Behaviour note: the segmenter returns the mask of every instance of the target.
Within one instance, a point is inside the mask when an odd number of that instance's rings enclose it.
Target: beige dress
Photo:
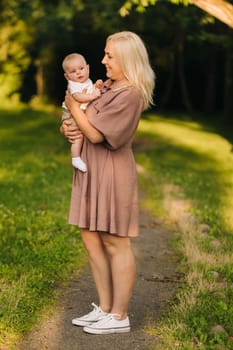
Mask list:
[[[86,114],[91,124],[103,134],[105,138],[104,143],[93,144],[85,136],[81,155],[82,159],[87,165],[88,171],[84,173],[78,170],[74,170],[73,184],[72,188],[69,223],[93,231],[106,232],[121,236],[138,236],[138,199],[137,176],[135,162],[132,150],[132,143],[139,121],[143,106],[143,101],[139,92],[134,87],[127,87],[120,89],[111,89],[110,85],[110,81],[107,81],[99,98],[88,105]]]

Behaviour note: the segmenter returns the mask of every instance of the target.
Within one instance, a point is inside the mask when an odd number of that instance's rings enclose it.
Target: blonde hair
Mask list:
[[[76,53],[72,53],[68,55],[64,58],[64,59],[62,63],[62,67],[65,72],[67,70],[67,66],[70,62],[71,61],[75,59],[79,59],[83,60],[86,65],[86,60],[83,55]]]
[[[144,104],[144,111],[151,105],[153,105],[153,92],[155,85],[155,74],[150,64],[148,54],[145,46],[141,38],[136,34],[132,32],[128,31],[121,31],[123,32],[118,32],[107,37],[107,43],[110,39],[114,43],[114,47],[123,73],[125,77],[129,82],[133,86],[137,88],[141,93],[143,98]]]

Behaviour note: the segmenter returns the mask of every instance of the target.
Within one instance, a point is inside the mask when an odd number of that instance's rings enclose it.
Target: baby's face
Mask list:
[[[68,65],[67,66],[65,74],[66,79],[76,82],[80,82],[81,83],[85,82],[89,77],[89,66],[83,59],[79,58],[75,58],[71,60],[70,60]]]

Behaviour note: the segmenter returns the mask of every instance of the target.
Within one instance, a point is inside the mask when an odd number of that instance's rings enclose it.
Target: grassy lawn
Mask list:
[[[0,111],[1,126],[0,133],[1,144],[0,151],[1,156],[0,179],[1,183],[0,190],[0,213],[1,217],[0,228],[0,349],[5,344],[12,348],[24,331],[31,327],[39,319],[41,311],[45,312],[55,299],[57,287],[69,277],[73,270],[82,264],[85,258],[77,229],[68,225],[67,220],[72,174],[72,170],[70,165],[69,146],[59,132],[59,120],[52,111],[21,110]]]
[[[196,122],[161,117],[153,115],[148,115],[141,122],[135,147],[137,154],[136,158],[139,165],[140,181],[141,186],[147,194],[143,203],[157,216],[161,217],[177,231],[175,245],[181,256],[181,270],[185,272],[184,285],[178,292],[168,314],[164,315],[156,325],[148,327],[148,332],[160,339],[160,346],[154,349],[168,350],[181,349],[187,350],[196,349],[208,350],[213,349],[233,349],[233,197],[233,161],[232,144],[218,133],[215,129]]]
[[[219,350],[233,350],[233,164],[232,144],[213,128],[197,122],[147,114],[141,121],[135,144],[136,158],[138,165],[140,187],[146,194],[141,205],[148,208],[154,215],[163,219],[165,224],[171,226],[175,230],[174,245],[181,258],[180,268],[185,274],[184,282],[169,306],[169,313],[164,314],[158,322],[148,326],[145,331],[159,339],[161,344],[154,349],[169,350],[184,349]],[[0,131],[1,146],[0,189],[1,202],[0,209],[0,349],[12,349],[24,332],[40,319],[41,315],[47,312],[56,299],[57,290],[86,259],[77,229],[67,224],[67,218],[70,195],[72,172],[70,161],[70,147],[59,133],[59,119],[53,109],[34,110],[24,109],[0,111],[1,126]]]

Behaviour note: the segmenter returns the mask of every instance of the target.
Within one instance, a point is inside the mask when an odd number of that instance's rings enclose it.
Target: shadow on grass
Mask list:
[[[191,115],[184,112],[173,111],[169,112],[166,111],[161,113],[157,111],[148,111],[143,114],[143,118],[150,120],[154,118],[154,115],[161,116],[161,119],[167,122],[178,125],[185,125],[191,129],[197,129],[212,133],[215,133],[222,136],[227,140],[233,145],[233,123],[226,123],[224,120],[223,115],[220,114],[206,115],[195,113]]]
[[[226,197],[227,192],[232,184],[228,184],[227,173],[233,168],[231,164],[228,169],[222,169],[222,165],[212,152],[204,152],[197,149],[192,145],[179,143],[179,136],[175,139],[164,135],[156,130],[156,124],[162,122],[166,126],[171,125],[185,127],[185,130],[200,131],[214,135],[216,131],[215,127],[208,127],[197,122],[180,120],[168,119],[147,114],[143,119],[151,125],[153,130],[144,131],[139,129],[135,143],[134,148],[136,152],[138,162],[143,166],[144,161],[149,168],[152,175],[154,174],[156,181],[160,178],[162,182],[166,181],[180,186],[188,198],[194,200],[196,213],[202,221],[214,226],[215,235],[222,234],[224,230],[224,222],[222,214],[222,208],[227,206]],[[225,227],[225,235],[228,233]],[[203,142],[203,134],[202,141],[200,136],[200,142]]]

